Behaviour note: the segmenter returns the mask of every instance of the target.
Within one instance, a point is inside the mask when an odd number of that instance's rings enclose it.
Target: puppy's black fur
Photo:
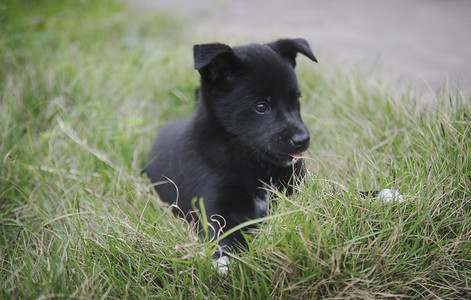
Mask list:
[[[264,183],[271,183],[278,188],[289,188],[293,176],[303,177],[302,159],[292,160],[308,149],[310,134],[300,116],[300,92],[294,70],[297,53],[301,53],[312,60],[316,60],[307,42],[302,39],[284,39],[268,44],[254,44],[232,48],[223,44],[207,44],[194,46],[194,66],[201,76],[201,85],[198,92],[196,111],[190,118],[174,122],[165,127],[157,137],[149,154],[147,165],[144,171],[155,185],[156,190],[163,201],[177,204],[179,210],[189,217],[192,209],[192,199],[202,197],[210,228],[210,235],[213,237],[247,220],[262,217],[266,212],[268,197]],[[233,246],[234,242],[244,242],[239,231],[220,241],[222,248]]]

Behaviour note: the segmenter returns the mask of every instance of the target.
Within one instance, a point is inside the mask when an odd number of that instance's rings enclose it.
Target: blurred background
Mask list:
[[[267,42],[280,37],[301,37],[307,39],[321,64],[353,64],[380,77],[393,78],[424,93],[426,98],[432,97],[433,93],[444,90],[453,91],[458,86],[468,97],[471,93],[471,9],[471,1],[465,0],[358,0],[354,1],[342,0],[325,1],[315,0],[301,0],[279,1],[257,0],[246,1],[210,0],[189,1],[183,0],[128,0],[132,6],[139,6],[176,15],[195,35],[203,37],[199,42],[219,41]]]

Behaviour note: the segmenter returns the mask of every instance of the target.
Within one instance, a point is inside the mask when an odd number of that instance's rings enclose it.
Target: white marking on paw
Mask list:
[[[378,194],[377,198],[380,200],[381,200],[386,203],[395,200],[393,201],[403,202],[404,200],[399,191],[392,189],[382,189]]]
[[[213,268],[217,270],[220,275],[227,275],[229,271],[229,268],[230,260],[228,256],[223,256],[219,258],[212,261],[212,264]]]

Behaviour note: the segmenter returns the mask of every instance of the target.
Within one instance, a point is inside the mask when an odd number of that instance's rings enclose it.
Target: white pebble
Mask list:
[[[400,202],[403,202],[404,200],[399,191],[391,189],[382,189],[378,194],[377,198],[382,201],[387,203],[393,200]]]
[[[212,266],[217,270],[220,275],[227,275],[229,271],[229,266],[230,260],[228,256],[223,256],[219,258],[212,261]]]

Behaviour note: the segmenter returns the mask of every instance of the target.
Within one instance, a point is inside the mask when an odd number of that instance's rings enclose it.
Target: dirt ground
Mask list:
[[[376,75],[399,78],[405,83],[428,93],[442,89],[447,81],[452,90],[458,85],[466,95],[471,95],[471,0],[333,0],[329,1],[315,0],[297,0],[283,1],[253,0],[249,1],[209,0],[192,1],[182,0],[127,0],[130,4],[173,14],[182,20],[188,29],[194,31],[195,35],[205,37],[200,43],[217,41],[229,43],[234,40],[240,40],[248,42],[266,42],[282,37],[303,37],[310,43],[320,63],[354,64],[369,69],[374,68]]]

